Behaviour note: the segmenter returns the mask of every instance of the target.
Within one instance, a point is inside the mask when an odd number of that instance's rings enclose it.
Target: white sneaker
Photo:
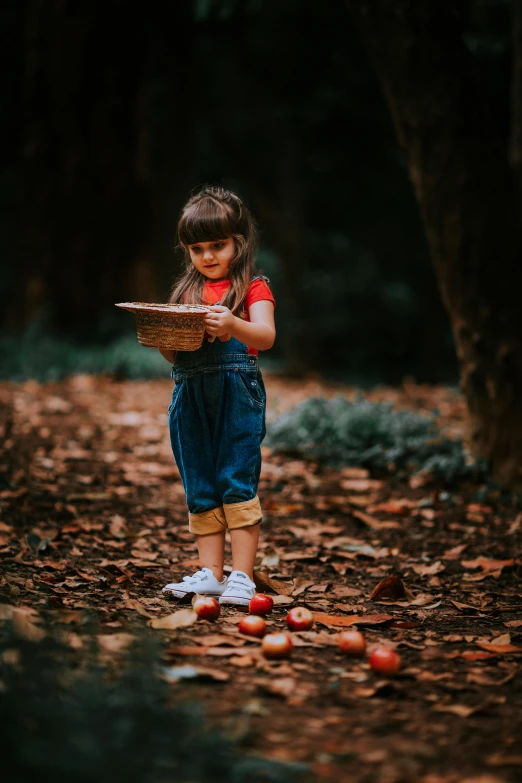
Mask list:
[[[220,604],[226,604],[247,606],[254,595],[256,591],[255,583],[250,580],[246,573],[237,570],[232,572],[228,578],[228,583],[225,590],[222,594],[219,600]]]
[[[163,594],[168,597],[174,597],[181,598],[190,593],[196,593],[202,595],[210,595],[221,596],[227,585],[227,576],[221,582],[217,580],[210,568],[204,568],[189,576],[185,576],[181,582],[167,584],[162,590]]]

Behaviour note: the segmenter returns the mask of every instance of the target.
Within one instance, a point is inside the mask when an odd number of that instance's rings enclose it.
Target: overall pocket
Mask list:
[[[179,398],[179,394],[183,381],[179,381],[175,386],[173,390],[171,402],[169,405],[167,413],[169,417],[170,416]]]
[[[250,402],[260,409],[264,408],[266,401],[266,397],[262,380],[260,383],[259,373],[254,374],[254,373],[239,369],[237,373],[238,379],[238,384],[240,389]]]

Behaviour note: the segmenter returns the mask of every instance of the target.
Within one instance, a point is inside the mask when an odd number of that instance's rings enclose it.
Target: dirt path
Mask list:
[[[171,682],[173,700],[196,699],[204,703],[209,719],[218,721],[245,751],[308,764],[313,780],[443,783],[451,781],[518,781],[522,779],[522,662],[521,514],[515,503],[502,502],[499,493],[477,485],[441,486],[370,476],[363,470],[332,471],[265,453],[260,493],[266,513],[258,569],[274,580],[279,602],[270,618],[270,628],[284,628],[288,605],[306,605],[316,613],[315,630],[295,637],[294,653],[289,661],[269,662],[261,656],[258,643],[239,636],[236,627],[242,614],[228,609],[214,625],[201,621],[179,630],[151,629],[150,624],[179,608],[161,596],[161,586],[197,567],[195,545],[187,529],[183,490],[171,455],[166,416],[172,382],[115,383],[108,379],[79,376],[60,384],[0,384],[4,444],[0,465],[0,601],[11,607],[32,607],[17,614],[20,634],[38,637],[39,618],[48,618],[79,657],[91,654],[82,623],[86,611],[95,614],[106,657],[114,662],[140,628],[162,638],[165,665],[200,667],[198,678]],[[381,389],[367,396],[423,412],[438,407],[447,432],[463,433],[463,403],[453,390],[411,385],[399,390]],[[382,644],[394,647],[404,661],[400,675],[386,679],[373,674],[365,660],[352,662],[336,650],[338,628],[353,624],[355,615],[371,649]],[[311,394],[338,392],[315,379],[305,383],[268,376],[269,420]],[[414,596],[408,600],[370,600],[373,589],[388,576],[398,576]],[[4,608],[0,615],[6,622],[13,612]]]

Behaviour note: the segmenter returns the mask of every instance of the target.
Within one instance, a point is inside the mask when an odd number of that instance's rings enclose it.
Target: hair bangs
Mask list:
[[[244,318],[244,303],[255,269],[255,252],[257,245],[257,226],[248,208],[236,194],[220,187],[204,186],[200,191],[193,194],[181,212],[177,229],[179,248],[183,253],[184,267],[171,292],[169,303],[182,303],[207,304],[202,298],[206,277],[197,270],[191,259],[189,246],[204,242],[211,242],[233,237],[236,247],[236,256],[230,263],[228,274],[230,285],[221,299],[221,304],[227,306],[237,316]]]
[[[178,228],[179,241],[186,246],[201,242],[225,239],[234,234],[230,212],[225,205],[208,198],[192,204],[184,213]]]

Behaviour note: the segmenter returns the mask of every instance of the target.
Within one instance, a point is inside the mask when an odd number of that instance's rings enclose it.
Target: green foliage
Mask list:
[[[2,778],[5,783],[31,783],[39,777],[58,783],[162,783],[180,781],[195,783],[293,783],[302,779],[303,766],[279,763],[252,756],[240,755],[230,740],[205,726],[199,705],[189,701],[180,706],[169,705],[169,685],[159,678],[159,653],[153,640],[143,638],[133,649],[118,677],[108,677],[105,669],[95,665],[84,671],[69,660],[71,653],[51,638],[36,646],[9,635],[4,636],[0,651],[9,650],[2,665],[2,691],[0,695],[0,724],[2,739]],[[91,652],[95,657],[99,653],[94,644]],[[12,660],[13,653],[21,658]]]
[[[394,410],[391,404],[373,403],[361,397],[354,403],[339,395],[332,399],[311,398],[281,416],[269,427],[267,443],[275,451],[294,454],[327,465],[363,466],[376,471],[401,469],[430,472],[448,481],[483,471],[483,467],[470,464],[461,442],[448,439],[441,435],[434,418],[426,417],[407,411]]]
[[[24,381],[31,378],[42,382],[60,380],[70,375],[80,373],[100,374],[107,373],[122,379],[151,379],[169,377],[169,365],[156,349],[142,347],[137,340],[135,333],[124,335],[104,345],[84,345],[72,340],[66,340],[30,330],[20,339],[6,335],[0,337],[0,378],[15,381]]]

